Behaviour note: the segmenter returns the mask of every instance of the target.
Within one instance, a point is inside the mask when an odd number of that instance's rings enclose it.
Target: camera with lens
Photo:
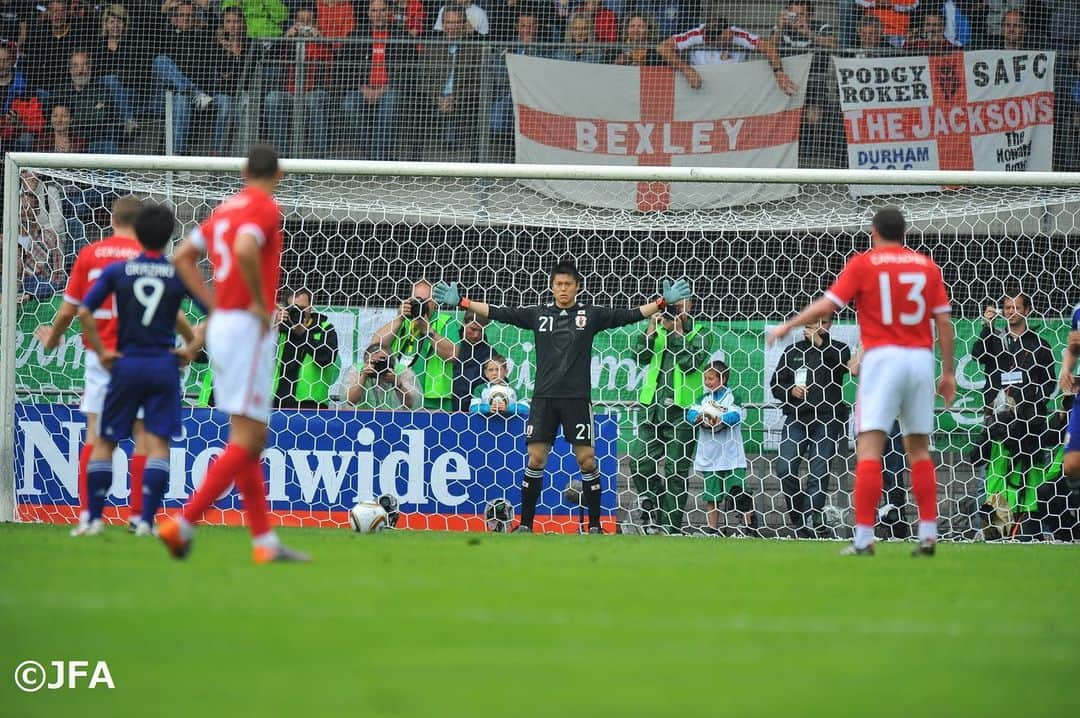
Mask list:
[[[380,375],[390,370],[391,360],[389,356],[382,356],[371,362],[372,369],[376,376]]]
[[[419,298],[414,297],[409,300],[409,317],[413,319],[422,317],[425,318],[429,318],[431,314],[431,307],[427,301]]]

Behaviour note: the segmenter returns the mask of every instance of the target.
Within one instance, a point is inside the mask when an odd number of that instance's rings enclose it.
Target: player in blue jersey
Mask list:
[[[1064,394],[1075,394],[1077,390],[1076,380],[1073,373],[1077,360],[1080,356],[1080,306],[1076,306],[1072,314],[1070,332],[1063,355],[1062,365],[1059,377],[1059,385]],[[1080,479],[1080,402],[1075,402],[1070,412],[1065,442],[1065,451],[1062,469],[1068,479]]]
[[[175,349],[177,315],[183,300],[190,295],[170,260],[162,254],[176,226],[173,214],[166,206],[150,204],[143,207],[135,221],[135,233],[144,251],[137,258],[107,266],[78,309],[89,344],[110,376],[98,432],[88,467],[89,510],[91,522],[100,521],[106,497],[112,482],[112,455],[118,442],[130,438],[137,413],[143,408],[148,451],[144,479],[144,495],[140,531],[149,532],[164,495],[168,479],[170,437],[181,432],[181,395],[179,369],[200,347],[189,344],[179,350]],[[105,347],[92,320],[93,312],[111,295],[115,295],[114,305],[119,327],[116,351]]]

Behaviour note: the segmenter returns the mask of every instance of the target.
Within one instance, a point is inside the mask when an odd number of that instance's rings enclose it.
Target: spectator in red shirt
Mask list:
[[[352,0],[317,0],[315,8],[315,28],[322,37],[330,39],[340,39],[348,37],[354,31],[356,24],[355,12]],[[333,47],[340,47],[340,42]]]
[[[1,43],[0,48],[0,139],[3,151],[29,151],[34,144],[37,134],[43,130],[45,122],[39,99],[31,91],[22,73],[15,69],[16,47],[9,43]]]
[[[405,54],[409,49],[407,45],[387,41],[405,39],[404,35],[393,24],[393,10],[387,0],[370,0],[366,22],[356,34],[364,43],[350,45],[348,49],[355,55],[339,64],[345,79],[345,98],[342,106],[347,136],[361,139],[359,157],[376,160],[395,160],[397,153],[394,138],[397,113],[398,92],[407,61]]]
[[[328,110],[327,78],[332,58],[331,43],[318,41],[324,38],[315,13],[309,6],[296,10],[293,23],[285,34],[286,38],[305,39],[304,72],[301,87],[297,87],[298,74],[294,71],[287,72],[283,89],[273,90],[266,95],[264,106],[265,122],[271,142],[283,156],[301,156],[320,159],[326,155],[327,135],[326,117]],[[298,100],[304,124],[294,133],[302,145],[295,148],[289,141],[291,116]],[[294,53],[294,47],[290,44],[285,46],[286,53]],[[351,5],[346,3],[324,3],[335,5]]]

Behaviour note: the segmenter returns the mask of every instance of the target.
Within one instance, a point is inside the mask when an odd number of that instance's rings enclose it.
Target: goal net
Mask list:
[[[276,399],[264,464],[273,517],[283,525],[348,527],[347,510],[357,502],[390,494],[400,505],[399,527],[482,530],[503,528],[520,505],[527,413],[537,371],[532,333],[439,308],[420,320],[401,320],[402,305],[429,294],[424,281],[457,281],[470,298],[507,306],[550,302],[548,271],[558,259],[571,258],[584,276],[583,302],[627,308],[653,301],[665,279],[688,278],[694,297],[683,315],[598,333],[592,360],[595,446],[602,474],[604,524],[630,532],[752,533],[769,537],[844,537],[850,535],[854,445],[850,419],[856,384],[845,362],[860,346],[852,311],[841,312],[832,327],[795,332],[777,348],[765,349],[764,331],[826,289],[848,256],[868,246],[867,225],[874,208],[896,203],[910,220],[909,245],[936,258],[952,295],[960,394],[951,410],[938,405],[933,445],[939,468],[940,529],[953,539],[1072,537],[1077,525],[1077,488],[1061,475],[1065,399],[1057,391],[1056,368],[1080,291],[1075,272],[1080,179],[1071,174],[910,172],[886,180],[918,193],[867,196],[884,175],[841,170],[716,170],[677,168],[365,163],[290,160],[278,197],[286,215]],[[54,320],[76,253],[110,232],[111,203],[127,193],[173,206],[183,234],[238,188],[240,159],[13,154],[5,174],[0,430],[0,510],[20,521],[71,522],[78,512],[77,463],[86,423],[79,407],[86,350],[75,325],[55,352],[43,349],[34,330]],[[166,511],[183,505],[224,443],[227,418],[214,410],[207,363],[197,362],[183,370],[184,430],[172,443]],[[538,510],[537,529],[572,533],[580,528],[579,474],[569,445],[561,437],[555,444]],[[719,209],[648,211],[619,205],[623,196],[656,193],[692,199],[719,185],[762,198],[781,185],[786,198]],[[888,456],[881,531],[904,538],[915,520],[903,456]],[[715,431],[691,422],[687,410],[703,407],[702,373],[719,360],[726,368],[726,417]],[[740,446],[746,457],[721,476],[694,470],[694,457],[704,431]],[[117,451],[106,518],[127,519],[130,444]],[[222,524],[241,521],[239,496],[230,490],[206,518]],[[1033,332],[1019,350],[1005,333],[1021,331]]]

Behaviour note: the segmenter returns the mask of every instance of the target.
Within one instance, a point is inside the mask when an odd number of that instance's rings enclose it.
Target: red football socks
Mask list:
[[[931,522],[936,522],[937,516],[937,488],[935,468],[931,460],[925,459],[914,464],[911,468],[911,481],[912,491],[917,503],[920,521]]]
[[[243,479],[250,470],[250,465],[258,462],[258,458],[253,456],[244,448],[238,445],[229,443],[222,454],[209,466],[202,484],[185,506],[183,510],[183,518],[190,523],[198,521],[215,500],[235,481],[241,485],[244,483]]]
[[[93,449],[93,445],[89,442],[83,444],[79,457],[78,472],[78,494],[80,515],[85,514],[88,510],[89,505],[88,502],[89,493],[88,486],[88,466]]]
[[[861,460],[856,463],[854,498],[856,524],[860,526],[873,527],[876,522],[876,515],[881,496],[883,484],[883,475],[882,464],[880,460]]]
[[[244,507],[252,537],[259,537],[270,531],[267,503],[264,484],[264,476],[261,461],[255,460],[248,468],[244,475],[238,477],[237,484],[242,496]]]

